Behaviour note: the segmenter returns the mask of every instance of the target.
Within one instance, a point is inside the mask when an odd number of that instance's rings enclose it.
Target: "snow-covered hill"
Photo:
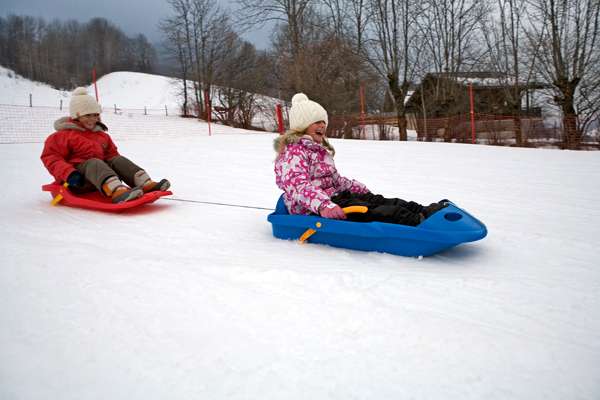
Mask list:
[[[181,107],[180,90],[181,82],[164,76],[133,72],[113,72],[100,78],[97,83],[99,101],[103,107],[105,113],[110,114],[116,106],[119,111],[126,110],[151,110],[155,114],[164,114],[165,107],[174,115],[178,115]],[[57,90],[48,85],[31,81],[20,76],[8,69],[0,66],[0,104],[7,105],[16,105],[59,108],[62,100],[62,107],[67,110],[71,91]],[[91,84],[88,88],[89,93],[94,95],[95,87]]]
[[[128,115],[165,115],[176,116],[181,114],[183,86],[180,80],[158,75],[126,71],[108,73],[97,80],[96,86],[92,85],[88,86],[88,92],[93,95],[98,88],[98,98],[106,117],[111,114]],[[0,106],[33,106],[34,111],[41,107],[46,108],[68,110],[70,92],[55,89],[45,84],[28,80],[20,76],[7,68],[0,66]],[[266,96],[258,95],[256,114],[253,120],[253,126],[270,131],[276,131],[275,105],[283,101]],[[218,94],[219,86],[213,86],[213,107],[224,106],[220,102]],[[188,81],[188,90],[190,102],[194,97],[192,84]],[[0,120],[9,112],[0,108]],[[213,120],[217,119],[215,114]]]
[[[169,130],[170,119],[132,118],[136,130],[119,130],[127,115],[111,121],[120,151],[146,168],[154,176],[171,178],[175,200],[163,200],[136,213],[114,215],[49,205],[50,197],[39,188],[51,179],[39,160],[42,144],[16,140],[0,146],[1,259],[0,276],[0,399],[462,399],[600,399],[600,213],[600,153],[415,142],[374,142],[333,140],[339,171],[366,183],[373,191],[423,202],[449,198],[481,219],[490,230],[487,238],[423,260],[283,241],[272,237],[265,209],[176,201],[185,200],[270,208],[280,194],[274,183],[272,140],[276,135],[219,127],[209,138],[206,124],[194,120],[195,132]],[[17,115],[26,129],[31,118]]]
[[[61,99],[67,106],[70,92],[58,90],[46,84],[38,82],[31,81],[0,65],[0,105],[15,105],[30,106],[30,94],[33,105],[59,107]]]
[[[120,109],[153,109],[164,110],[165,105],[174,115],[181,105],[181,81],[163,76],[136,72],[114,72],[103,76],[97,81],[98,97],[105,113],[113,111],[115,105]],[[30,105],[30,94],[32,99],[32,106],[60,107],[60,100],[63,100],[63,106],[68,108],[68,103],[70,96],[70,92],[53,88],[46,84],[31,81],[20,76],[9,69],[0,66],[0,104],[13,105]],[[91,84],[88,88],[89,93],[93,95],[96,88]]]

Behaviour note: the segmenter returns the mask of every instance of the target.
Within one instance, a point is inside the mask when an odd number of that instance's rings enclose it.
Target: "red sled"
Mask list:
[[[53,205],[60,203],[66,206],[96,210],[111,212],[119,212],[138,207],[142,205],[152,203],[164,196],[172,195],[172,191],[156,191],[147,193],[137,199],[126,202],[116,204],[111,202],[110,198],[102,195],[99,191],[82,194],[74,194],[66,187],[57,183],[47,184],[42,186],[42,190],[50,192],[54,200],[52,202]]]

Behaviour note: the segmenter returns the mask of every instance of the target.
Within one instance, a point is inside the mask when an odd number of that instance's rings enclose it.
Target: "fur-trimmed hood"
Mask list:
[[[54,128],[56,131],[67,130],[71,130],[86,131],[88,130],[77,123],[77,121],[69,117],[62,117],[54,122]],[[108,127],[104,124],[102,122],[98,121],[96,125],[92,131],[96,132],[101,131],[107,131]]]
[[[282,135],[278,136],[273,143],[274,150],[280,155],[284,150],[287,145],[297,143],[301,141],[302,139],[306,139],[318,146],[322,146],[326,148],[331,154],[333,157],[335,154],[335,149],[324,136],[322,144],[316,143],[309,135],[298,131],[291,130]]]

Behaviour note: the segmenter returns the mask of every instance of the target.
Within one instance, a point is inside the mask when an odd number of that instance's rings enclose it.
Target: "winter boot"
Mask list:
[[[142,188],[144,193],[156,191],[164,191],[170,188],[170,183],[167,179],[163,179],[158,182],[153,181],[149,176],[144,170],[140,170],[134,174],[134,183],[136,187]]]
[[[134,200],[143,196],[144,192],[139,188],[135,188],[131,189],[123,185],[114,190],[111,195],[112,203],[121,203],[129,201]]]
[[[158,182],[154,181],[150,179],[142,185],[143,192],[146,193],[156,191],[164,191],[168,190],[170,186],[170,182],[166,179],[163,179]]]
[[[431,203],[430,205],[423,208],[422,212],[426,219],[427,218],[428,218],[436,212],[448,206],[448,203],[444,202],[443,203],[437,202],[439,203]]]
[[[105,195],[111,197],[112,203],[120,203],[136,199],[143,195],[143,191],[139,188],[130,189],[121,182],[116,176],[112,176],[107,179],[102,186],[102,189]]]

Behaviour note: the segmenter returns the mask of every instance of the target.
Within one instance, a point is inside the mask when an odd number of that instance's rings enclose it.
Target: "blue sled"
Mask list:
[[[429,256],[463,243],[480,240],[487,235],[487,230],[485,225],[470,214],[451,203],[415,227],[396,224],[376,222],[356,222],[328,219],[313,215],[290,215],[281,196],[278,201],[275,211],[268,216],[268,221],[272,223],[273,235],[281,239],[299,239],[308,228],[317,231],[307,240],[312,243],[326,244],[337,247],[366,251],[375,251],[404,256]]]

